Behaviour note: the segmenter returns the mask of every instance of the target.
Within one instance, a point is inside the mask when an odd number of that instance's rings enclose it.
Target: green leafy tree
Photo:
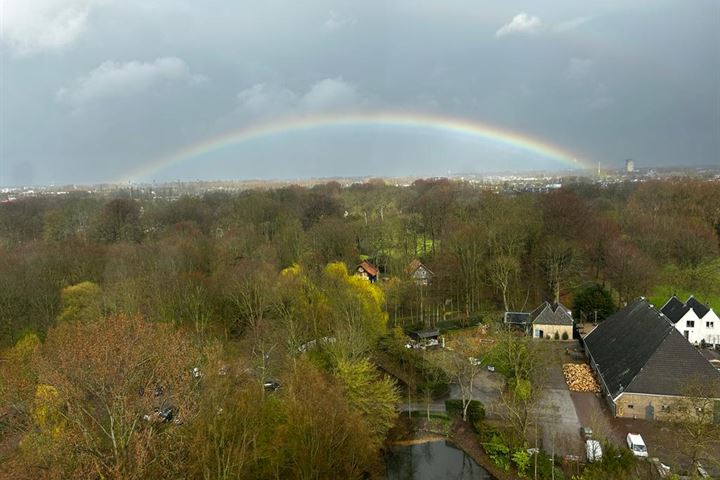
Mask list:
[[[579,291],[575,297],[573,309],[576,319],[580,319],[588,321],[601,321],[615,312],[615,305],[612,299],[610,292],[601,285],[597,284],[593,284]]]
[[[349,335],[357,343],[346,345],[347,349],[361,355],[369,348],[375,345],[380,337],[386,333],[388,316],[384,309],[384,296],[380,288],[359,276],[349,275],[346,265],[342,263],[330,263],[324,270],[323,275],[324,279],[323,289],[336,323],[336,333]],[[343,343],[344,339],[340,334],[338,342]],[[365,346],[357,344],[365,342]]]
[[[390,378],[382,378],[373,364],[367,359],[356,361],[340,359],[335,370],[335,375],[343,386],[346,399],[351,407],[360,413],[362,417],[367,424],[376,446],[380,445],[397,417],[396,406],[400,399],[395,383]]]

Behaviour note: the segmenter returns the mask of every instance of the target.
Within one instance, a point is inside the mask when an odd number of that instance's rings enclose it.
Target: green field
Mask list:
[[[654,287],[647,295],[648,300],[658,308],[662,307],[671,296],[675,295],[683,302],[691,295],[701,302],[715,309],[720,308],[720,259],[717,259],[701,269],[699,272],[693,273],[672,266],[665,269],[662,274],[663,282]]]

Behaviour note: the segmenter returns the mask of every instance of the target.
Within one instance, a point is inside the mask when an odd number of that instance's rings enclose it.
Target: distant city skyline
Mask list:
[[[9,0],[4,4],[0,65],[0,186],[189,180],[260,179],[379,176],[441,176],[448,171],[479,174],[494,171],[578,170],[593,174],[599,161],[602,168],[623,169],[630,158],[636,168],[720,165],[720,3],[712,0],[571,2],[567,1],[480,3],[464,0],[431,1],[375,0],[359,3],[314,0],[307,2],[209,0],[201,3],[187,0]]]

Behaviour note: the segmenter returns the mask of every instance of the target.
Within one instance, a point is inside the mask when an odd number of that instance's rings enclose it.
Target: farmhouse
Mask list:
[[[674,324],[676,329],[682,334],[692,343],[697,345],[704,341],[707,344],[716,345],[720,344],[720,319],[716,313],[712,309],[698,301],[691,295],[685,303],[680,301],[674,294],[665,304],[661,309],[662,313]]]
[[[689,389],[701,384],[713,388],[720,388],[720,374],[702,355],[674,326],[670,320],[641,297],[602,322],[583,339],[592,368],[597,375],[606,400],[616,417],[666,420],[677,413],[674,408],[681,399],[685,398]],[[717,411],[719,402],[715,402]]]
[[[377,267],[367,261],[364,261],[356,267],[356,275],[361,277],[373,283],[377,281],[379,271]]]
[[[573,335],[573,322],[571,311],[559,303],[552,305],[546,301],[530,313],[520,312],[505,312],[504,317],[504,323],[508,326],[519,328],[529,333],[532,333],[533,338],[554,338],[556,334],[560,338],[571,339]]]

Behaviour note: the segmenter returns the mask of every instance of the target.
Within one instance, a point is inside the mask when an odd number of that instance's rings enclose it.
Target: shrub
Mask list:
[[[560,338],[560,336],[558,332],[557,331],[554,333],[554,337],[553,337],[555,340],[559,340]]]
[[[603,447],[603,455],[601,461],[588,464],[583,472],[583,478],[593,479],[598,478],[617,478],[621,477],[625,474],[636,464],[637,460],[632,454],[629,449],[618,447],[608,442],[604,442]]]
[[[510,460],[509,456],[510,452],[510,448],[505,443],[500,435],[494,434],[488,443],[483,444],[484,449],[492,461],[498,466],[508,471],[510,464]]]
[[[562,340],[568,340],[569,338],[569,337],[567,332],[563,332],[562,336]]]
[[[485,410],[482,402],[475,400],[471,400],[468,409],[468,421],[472,424],[476,431],[479,431],[481,424],[485,417]],[[462,416],[463,407],[462,406],[462,399],[449,399],[445,401],[446,409],[449,415],[455,415]]]
[[[445,404],[446,410],[449,415],[462,415],[462,399],[449,399],[445,400]]]
[[[511,460],[515,464],[519,474],[521,477],[525,477],[530,463],[531,457],[529,453],[524,449],[517,449],[512,453]]]

